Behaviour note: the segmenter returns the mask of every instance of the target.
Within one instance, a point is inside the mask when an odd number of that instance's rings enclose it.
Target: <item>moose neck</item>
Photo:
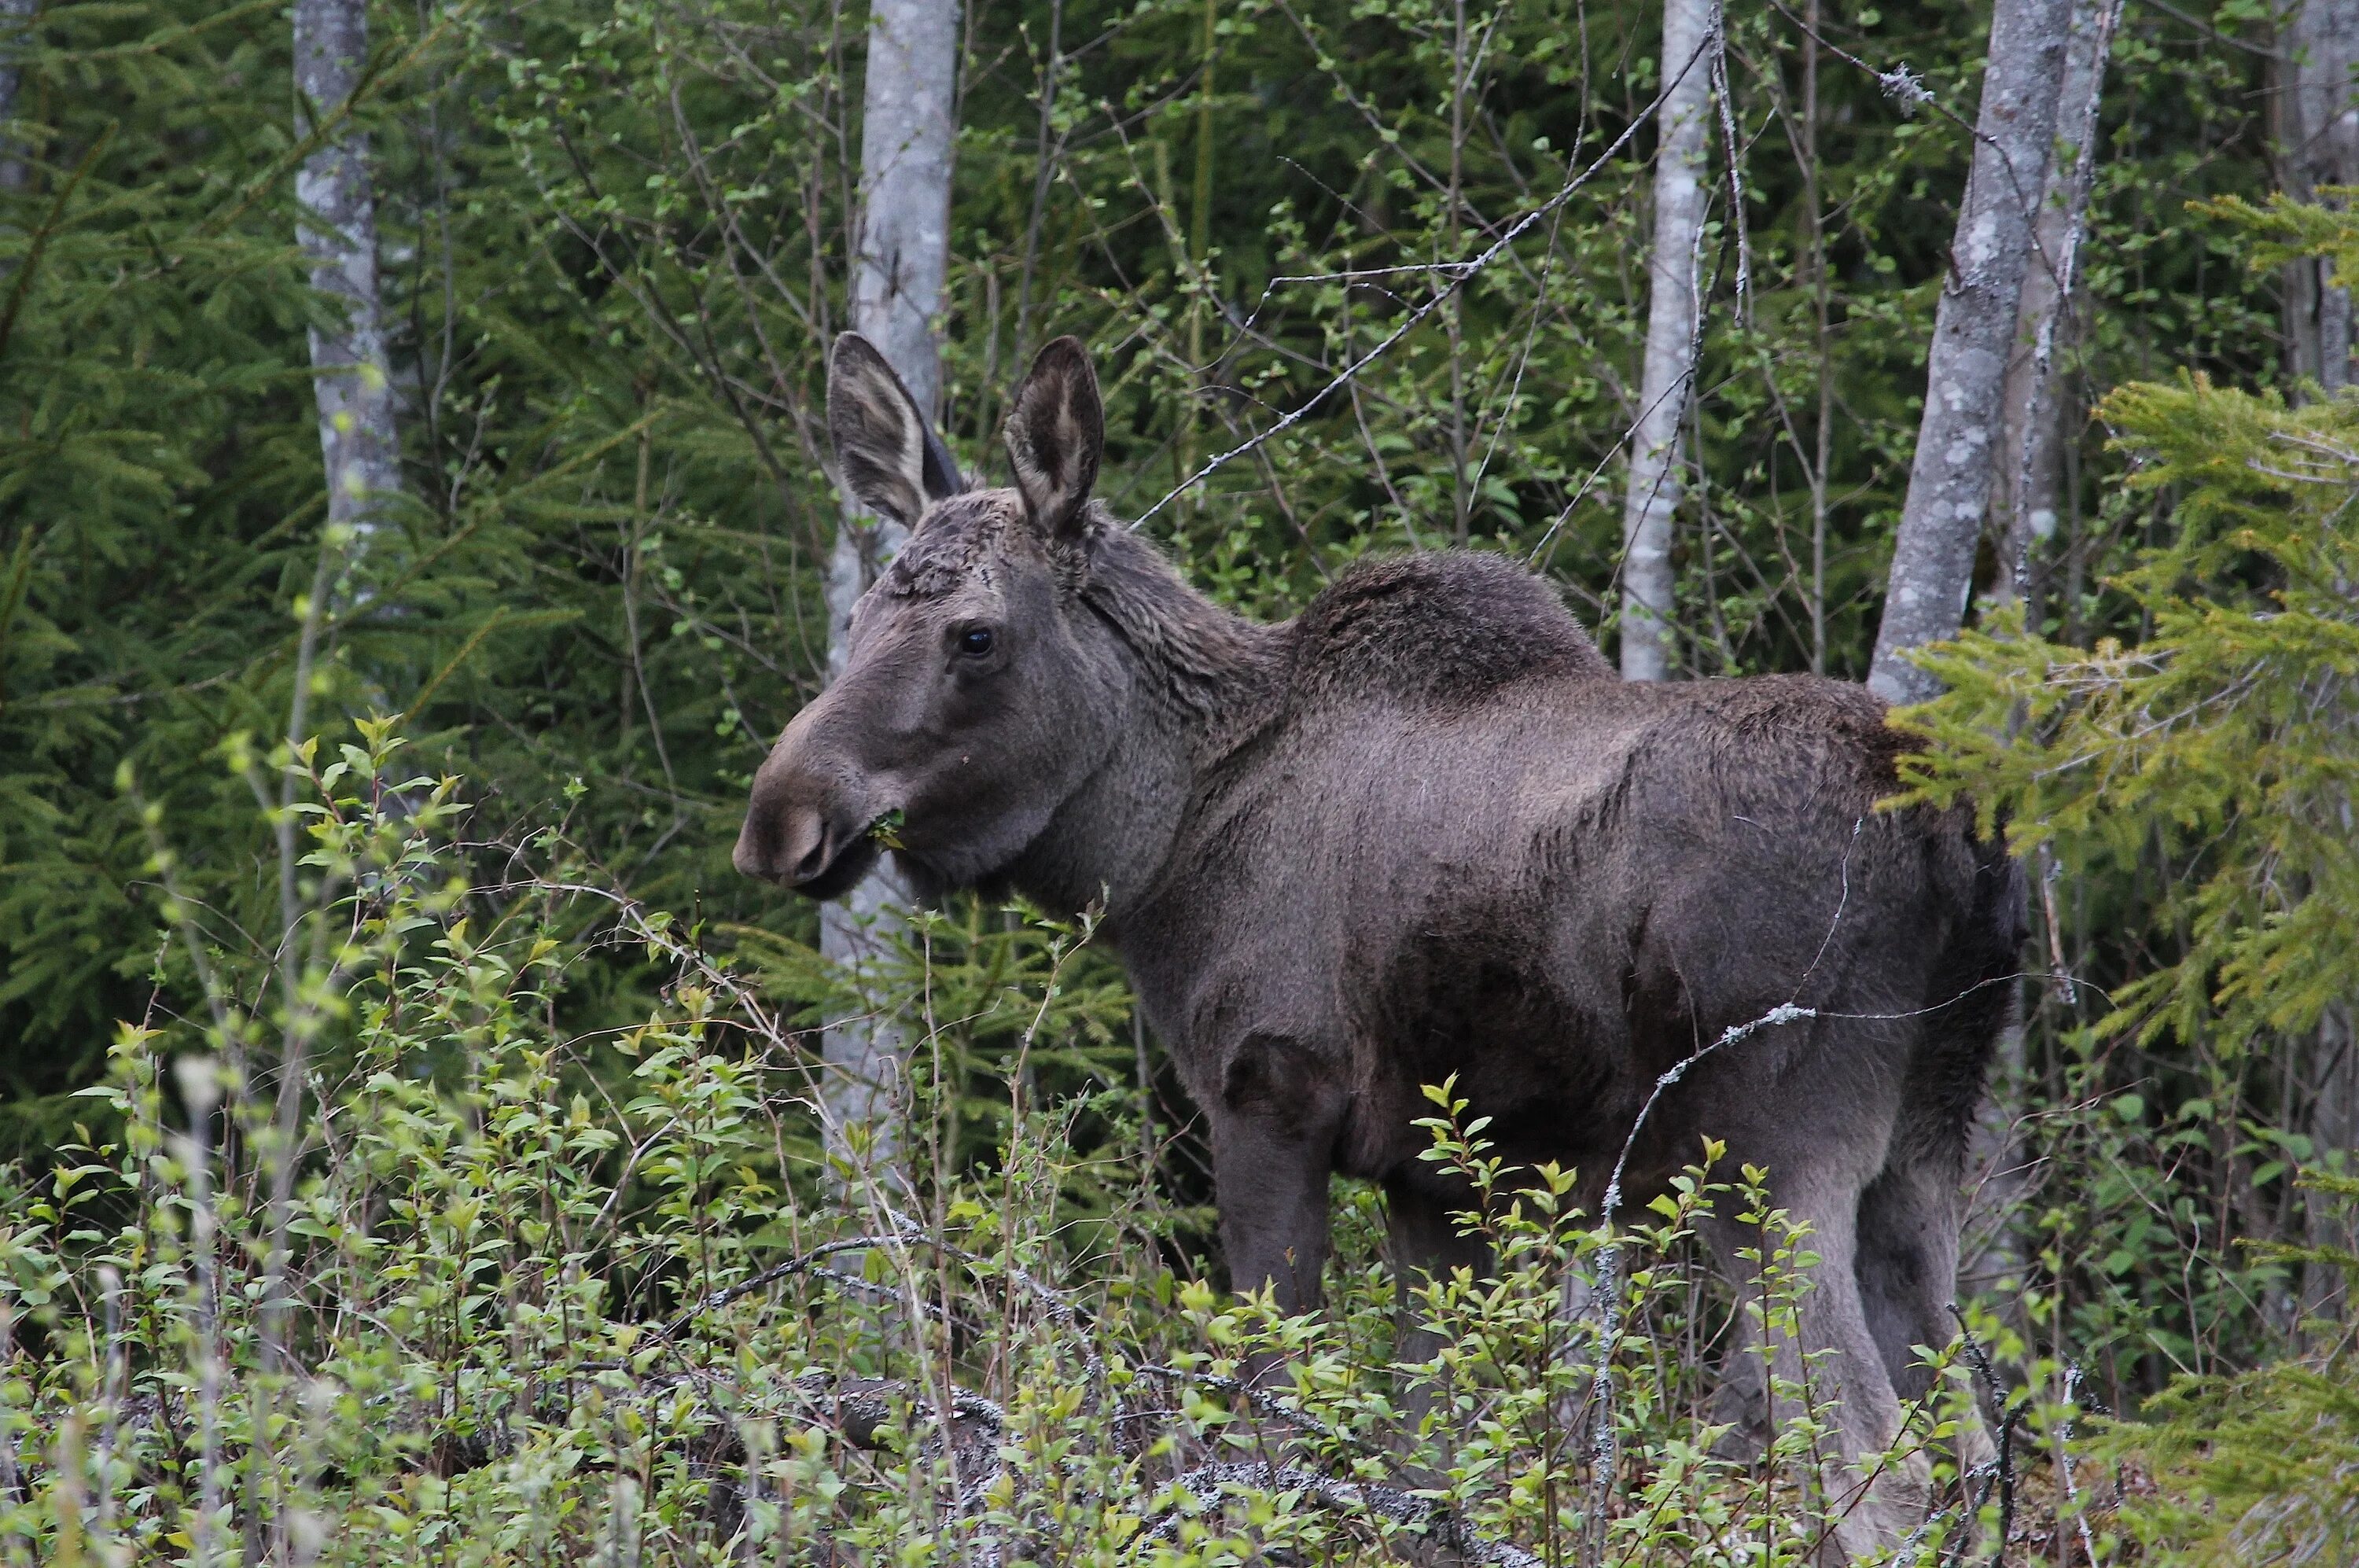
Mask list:
[[[1284,629],[1235,615],[1189,586],[1152,546],[1101,517],[1087,577],[1077,591],[1080,602],[1103,629],[1129,676],[1129,703],[1104,761],[1067,800],[1015,871],[1016,885],[1049,907],[1074,910],[1100,905],[1114,928],[1154,888],[1201,778],[1276,713],[1284,680]]]

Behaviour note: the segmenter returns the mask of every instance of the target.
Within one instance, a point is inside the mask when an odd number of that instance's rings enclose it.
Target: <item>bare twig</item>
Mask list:
[[[2076,1363],[2069,1367],[2063,1393],[2067,1411],[2057,1438],[2057,1456],[2060,1475],[2087,1562],[2091,1568],[2099,1568],[2099,1559],[2089,1522],[2082,1509],[2071,1454],[2074,1413],[2083,1376],[2081,1367]]]
[[[1651,118],[1664,99],[1704,57],[1712,40],[1693,59],[1595,159],[1571,179],[1549,199],[1527,212],[1477,256],[1461,262],[1442,265],[1449,278],[1380,342],[1353,362],[1293,410],[1238,445],[1213,457],[1148,506],[1129,527],[1136,530],[1173,501],[1226,463],[1255,451],[1305,419],[1331,395],[1344,387],[1388,352],[1509,249],[1527,231],[1563,206],[1613,160]]]
[[[1622,1323],[1621,1241],[1610,1232],[1622,1201],[1624,1177],[1632,1152],[1656,1105],[1697,1062],[1767,1028],[1821,1016],[1817,1009],[1786,1003],[1747,1023],[1730,1027],[1721,1036],[1658,1075],[1618,1154],[1601,1204],[1600,1224],[1608,1228],[1608,1237],[1598,1252],[1598,1279],[1594,1299],[1600,1303],[1599,1345],[1591,1400],[1594,1421],[1593,1485],[1598,1494],[1591,1510],[1593,1519],[1602,1519],[1605,1490],[1610,1487],[1616,1446],[1611,1405],[1614,1396],[1612,1357]]]
[[[1995,1464],[2001,1511],[1992,1559],[1993,1568],[2003,1562],[2013,1525],[2016,1494],[2011,1442],[2019,1413],[2009,1408],[2005,1390],[1987,1355],[1972,1332],[1961,1309],[1953,1302],[1948,1309],[1958,1323],[1962,1345],[1985,1388],[1997,1428]]]

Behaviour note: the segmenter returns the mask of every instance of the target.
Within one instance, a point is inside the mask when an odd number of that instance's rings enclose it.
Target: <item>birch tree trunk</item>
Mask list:
[[[957,0],[875,0],[868,37],[858,231],[852,282],[853,326],[881,351],[930,420],[937,413],[940,388],[940,358],[933,330],[946,276],[959,37]],[[887,1012],[877,985],[863,985],[864,1007],[829,1021],[822,1032],[828,1138],[834,1153],[882,1178],[895,1166],[908,1034]],[[844,899],[821,907],[821,952],[857,976],[875,975],[903,930],[907,897],[881,865]],[[850,611],[905,539],[900,527],[847,506],[826,575],[831,677],[842,671]]]
[[[2001,543],[1994,596],[2003,603],[2030,597],[2031,552],[2055,532],[2067,422],[2058,393],[2057,354],[2068,343],[2071,309],[2079,278],[2077,263],[2093,181],[2102,89],[2112,42],[2121,17],[2124,0],[2074,0],[2057,116],[2057,145],[2049,168],[2034,227],[2035,244],[2018,309],[2017,331],[2003,396],[2005,438],[1995,479],[1995,531]]]
[[[21,190],[27,171],[17,138],[7,125],[16,114],[16,101],[22,80],[21,49],[38,12],[38,0],[0,0],[0,190]]]
[[[1926,399],[1868,686],[1888,702],[1921,702],[1938,692],[1939,683],[1904,660],[1903,651],[1956,635],[1962,622],[2001,434],[2001,398],[2032,248],[2032,233],[2054,140],[2072,0],[1998,0],[1994,15],[1973,156],[1929,354]]]
[[[2359,106],[2354,106],[2354,72],[2359,66],[2359,0],[2305,0],[2292,13],[2281,41],[2273,104],[2280,161],[2279,182],[2289,197],[2316,201],[2321,186],[2359,184]],[[2327,261],[2305,257],[2286,265],[2287,335],[2295,376],[2315,379],[2331,395],[2352,383],[2353,315],[2350,291],[2329,285]]]
[[[2124,0],[2074,0],[2059,98],[2056,146],[2045,178],[2003,394],[2003,433],[1991,515],[1999,554],[1993,597],[2000,603],[2021,601],[2035,624],[2039,613],[2033,552],[2055,532],[2070,414],[2059,395],[2057,352],[2065,345],[2079,276],[2077,262],[2093,179],[2103,83]],[[2025,1029],[2019,1021],[2002,1037],[1991,1085],[1973,1128],[1970,1166],[1981,1174],[1966,1235],[1979,1238],[1960,1274],[1986,1291],[2024,1277],[2027,1258],[2016,1220],[2029,1192],[2034,1168],[2013,1132],[2015,1113],[2027,1096]],[[2008,1320],[2027,1328],[2018,1297],[2001,1297],[2011,1304]]]
[[[1712,52],[1720,47],[1715,0],[1665,0],[1661,71],[1668,89],[1658,113],[1658,146],[1655,166],[1653,245],[1648,265],[1649,314],[1637,415],[1631,432],[1629,479],[1624,512],[1623,607],[1620,626],[1620,664],[1625,680],[1656,681],[1669,676],[1673,608],[1671,528],[1683,489],[1676,461],[1678,438],[1691,388],[1698,324],[1701,248],[1707,194],[1704,180]]]
[[[2322,186],[2359,184],[2359,0],[2305,0],[2293,10],[2281,38],[2272,99],[2281,187],[2297,200],[2319,201]],[[2306,1046],[2307,1127],[2317,1165],[2349,1172],[2359,1141],[2359,1055],[2350,1003],[2330,1007]],[[2307,257],[2285,264],[2286,333],[2291,376],[2314,380],[2331,397],[2351,386],[2354,342],[2351,292],[2328,284],[2329,263]],[[2336,1319],[2344,1309],[2345,1281],[2331,1265],[2305,1265],[2299,1283],[2299,1316],[2303,1319]],[[2350,1223],[2328,1192],[2304,1192],[2304,1240],[2312,1247],[2347,1249],[2355,1245]],[[2347,724],[2350,714],[2337,712],[2332,722]]]
[[[378,280],[375,212],[364,136],[344,118],[366,60],[365,0],[296,0],[292,16],[299,135],[326,124],[327,138],[305,160],[297,175],[300,245],[309,261],[310,285],[334,303],[340,321],[310,330],[309,340],[328,493],[328,543],[343,552],[346,569],[359,565],[379,528],[383,503],[400,490],[397,441]]]
[[[2310,1125],[2313,1165],[2346,1175],[2354,1174],[2354,1159],[2359,1159],[2359,1038],[2354,1038],[2352,1007],[2343,1002],[2328,1007],[2310,1041]],[[2325,1191],[2305,1192],[2304,1240],[2310,1247],[2335,1251],[2359,1250],[2359,1238],[2348,1208]],[[2303,1268],[2301,1318],[2336,1323],[2345,1321],[2349,1284],[2342,1270],[2329,1263],[2310,1263]]]

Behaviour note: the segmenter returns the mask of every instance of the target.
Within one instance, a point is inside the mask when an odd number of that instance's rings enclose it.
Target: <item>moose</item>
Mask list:
[[[1093,496],[1104,443],[1102,401],[1087,352],[1071,337],[1047,344],[1013,397],[1005,432],[1013,487],[973,489],[879,352],[848,333],[831,351],[827,419],[843,485],[909,536],[853,612],[842,675],[795,716],[756,772],[735,867],[821,900],[851,889],[886,848],[919,897],[1011,888],[1057,911],[1094,910],[1210,1131],[1221,1238],[1234,1282],[1299,1312],[1319,1305],[1332,1171],[1381,1183],[1395,1257],[1436,1272],[1486,1261],[1451,1221],[1465,1193],[1426,1160],[1424,1086],[1452,1078],[1504,1159],[1576,1167],[1592,1213],[1618,1159],[1634,1204],[1686,1167],[1707,1134],[1767,1178],[1822,1261],[1801,1307],[1801,1343],[1772,1345],[1772,1367],[1832,1399],[1842,1454],[1854,1464],[1889,1445],[1932,1377],[1912,1347],[1949,1343],[1965,1138],[1995,1040],[2011,1020],[2025,897],[2017,866],[1964,808],[1880,809],[1907,744],[1863,687],[1802,675],[1625,684],[1547,584],[1495,554],[1435,551],[1357,564],[1283,624],[1255,623],[1214,604]],[[1846,1552],[1893,1543],[1923,1505],[1924,1464],[1846,1479],[1862,1495],[1837,1539]],[[1774,1414],[1757,1355],[1732,1354],[1721,1395],[1723,1415],[1758,1442]],[[1697,1061],[1639,1124],[1657,1081],[1732,1029],[1777,1012],[1779,1020]],[[1705,1239],[1733,1273],[1746,1236],[1714,1219]]]

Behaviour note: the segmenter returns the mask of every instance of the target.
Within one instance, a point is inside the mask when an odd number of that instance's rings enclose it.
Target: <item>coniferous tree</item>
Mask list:
[[[2221,1105],[2239,1105],[2279,1134],[2273,1147],[2299,1177],[2299,1229],[2289,1238],[2263,1238],[2248,1260],[2266,1296],[2288,1271],[2300,1278],[2303,1357],[2237,1376],[2182,1375],[2146,1424],[2121,1427],[2107,1444],[2158,1466],[2160,1492],[2134,1509],[2141,1533],[2190,1563],[2337,1561],[2352,1532],[2350,1458],[2359,1436],[2359,1366],[2351,1354],[2352,1178],[2343,1043],[2359,952],[2359,843],[2350,831],[2351,780],[2359,775],[2359,727],[2343,721],[2359,664],[2359,541],[2343,521],[2359,495],[2359,410],[2343,397],[2292,407],[2277,391],[2247,392],[2187,376],[2117,389],[2098,412],[2143,463],[2129,484],[2169,503],[2173,527],[2113,582],[2151,629],[2132,646],[2111,638],[2082,649],[2021,628],[2013,611],[1928,661],[1950,691],[1924,713],[1937,746],[1913,766],[1934,799],[1973,798],[1988,820],[2005,814],[2018,847],[2044,849],[2071,878],[2091,879],[2161,850],[2184,869],[2151,910],[2147,952],[2169,957],[2114,991],[2086,1048],[2178,1046],[2177,1062],[2201,1065],[2203,1094],[2191,1131],[2214,1137]],[[2273,236],[2265,261],[2326,255],[2345,270],[2359,253],[2359,228],[2321,208],[2227,206],[2223,214]]]

